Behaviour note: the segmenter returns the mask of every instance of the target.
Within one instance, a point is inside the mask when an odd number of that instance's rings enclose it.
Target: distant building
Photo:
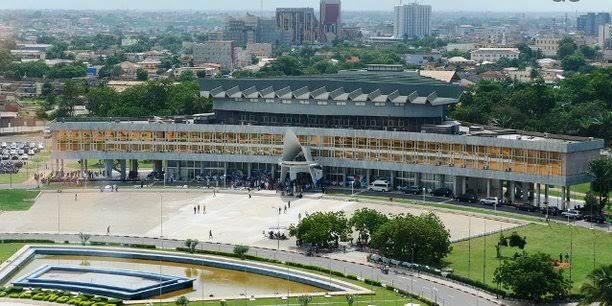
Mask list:
[[[233,41],[238,45],[244,46],[248,43],[256,42],[257,37],[257,29],[259,21],[259,18],[253,15],[247,13],[247,15],[240,18],[228,17],[225,22],[224,34],[224,40]]]
[[[231,41],[208,41],[201,44],[194,45],[193,56],[193,60],[194,64],[211,63],[216,63],[227,69],[233,69],[234,65],[234,43]]]
[[[595,36],[599,35],[599,27],[611,21],[609,13],[605,12],[599,13],[589,13],[582,15],[577,18],[577,30],[588,35]]]
[[[550,36],[546,35],[546,36],[537,37],[534,41],[534,45],[535,49],[542,51],[543,55],[547,57],[556,56],[558,51],[559,46],[559,42],[562,40],[562,36]]]
[[[272,55],[272,44],[268,43],[248,43],[246,46],[246,51],[250,54],[255,57],[271,57]]]
[[[480,48],[471,52],[471,59],[479,63],[481,63],[486,61],[491,62],[495,62],[502,58],[507,58],[511,60],[514,59],[518,59],[520,52],[518,48]]]
[[[420,38],[431,35],[431,15],[432,7],[429,5],[421,5],[415,2],[411,4],[405,5],[395,6],[394,15],[394,38],[399,39],[409,39]]]
[[[456,50],[462,52],[469,52],[477,48],[475,43],[449,43],[445,48],[446,51],[452,51]]]
[[[505,79],[506,79],[506,77],[503,73],[496,71],[487,71],[485,72],[484,72],[479,75],[482,80],[495,81],[501,81]]]
[[[319,23],[315,15],[313,8],[277,8],[276,13],[276,20],[278,28],[289,36],[289,43],[293,45],[302,45],[305,43],[318,41],[319,37]]]
[[[46,58],[46,53],[38,50],[31,50],[27,49],[29,50],[10,50],[11,55],[15,58],[22,61],[29,61],[36,60],[34,61],[41,60],[45,60]]]
[[[48,52],[49,50],[53,45],[49,44],[17,44],[17,49],[22,50],[35,50],[44,53]]]
[[[138,39],[132,38],[123,38],[121,41],[121,46],[123,47],[136,45],[138,43]]]
[[[612,23],[609,23],[602,25],[599,27],[598,44],[600,48],[600,49],[605,50],[612,49]]]
[[[441,59],[441,54],[438,52],[433,52],[429,53],[407,54],[403,54],[402,56],[406,63],[406,64],[416,66],[421,66],[427,64],[431,62],[435,62]]]
[[[336,40],[339,36],[341,20],[341,0],[321,0],[320,5],[320,19],[321,25],[322,39],[329,42]]]
[[[517,82],[520,82],[527,83],[532,81],[532,67],[526,67],[525,69],[521,70],[515,67],[508,67],[510,68],[505,68],[503,71],[509,78]]]
[[[362,33],[360,28],[358,27],[344,27],[340,29],[339,33],[340,39],[345,40],[359,40],[363,38],[363,33]]]

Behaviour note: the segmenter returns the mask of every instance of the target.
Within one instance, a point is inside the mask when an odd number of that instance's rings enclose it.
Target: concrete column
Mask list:
[[[252,163],[248,162],[250,163],[247,163],[247,177],[250,177],[252,173]]]
[[[60,160],[61,164],[61,172],[64,173],[64,159],[62,159]]]
[[[416,173],[415,180],[415,181],[414,185],[417,186],[421,186],[422,184],[422,173]]]
[[[83,159],[82,158],[79,162],[80,166],[80,170],[79,177],[84,178],[86,176],[85,173],[85,160]]]
[[[227,162],[224,162],[224,177],[223,184],[226,189],[227,187],[227,169],[228,167]]]
[[[87,173],[88,171],[88,160],[86,159],[83,160],[84,165],[84,169]]]
[[[368,186],[371,182],[371,171],[372,170],[368,169],[366,171],[366,184],[368,184]]]
[[[105,172],[106,178],[111,179],[112,177],[113,164],[114,160],[105,160]]]
[[[563,209],[567,209],[567,206],[565,198],[566,191],[566,187],[564,186],[562,186],[561,189],[561,204],[563,208]]]
[[[391,189],[393,190],[395,187],[395,171],[391,171],[390,174],[390,181]]]
[[[121,180],[126,180],[127,176],[126,168],[126,160],[119,160],[120,168],[120,174]]]
[[[453,192],[455,195],[456,196],[460,194],[459,188],[460,182],[459,182],[461,178],[462,177],[456,176],[453,182]]]
[[[442,174],[439,175],[439,179],[438,183],[440,185],[435,187],[440,188],[441,188],[445,186],[445,176]]]
[[[568,210],[570,208],[574,209],[573,208],[571,201],[571,193],[570,186],[567,186],[566,189],[566,202]]]
[[[271,164],[271,175],[272,179],[276,179],[276,164]]]
[[[548,206],[549,206],[549,185],[547,184],[545,184],[544,193],[544,204]]]
[[[346,182],[347,172],[347,168],[342,168],[342,181],[341,183],[343,188],[345,186]]]
[[[491,179],[487,179],[486,186],[486,193],[487,197],[490,197],[491,195]]]
[[[536,185],[536,203],[538,207],[541,207],[541,185],[542,184],[538,183]]]
[[[510,200],[513,204],[515,201],[515,182],[513,181],[509,181],[509,188]]]
[[[461,177],[461,194],[465,194],[467,191],[467,177]]]
[[[164,172],[163,178],[164,188],[167,180],[167,162],[166,160],[162,160],[161,163],[161,167],[163,172]]]
[[[497,182],[499,182],[499,188],[498,193],[499,191],[498,198],[503,202],[504,200],[504,185],[503,187],[504,181],[502,180],[501,180]]]
[[[159,172],[163,171],[163,162],[160,160],[156,160],[154,161],[153,162],[153,171],[157,173],[161,173]]]

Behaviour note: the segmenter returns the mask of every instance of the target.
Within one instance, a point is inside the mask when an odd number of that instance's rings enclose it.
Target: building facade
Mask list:
[[[276,18],[277,26],[281,32],[289,38],[288,43],[292,45],[302,45],[305,43],[317,42],[319,40],[320,28],[319,22],[317,19],[313,8],[276,8]]]
[[[208,41],[201,44],[195,44],[193,48],[193,61],[195,65],[198,65],[206,63],[215,63],[221,65],[222,68],[233,70],[235,60],[234,53],[234,45],[233,41]]]
[[[321,25],[322,39],[329,42],[336,40],[339,36],[341,23],[341,0],[321,0],[320,5],[320,21]]]
[[[205,123],[197,120],[189,123],[169,122],[154,122],[140,119],[112,119],[92,121],[62,120],[50,124],[53,137],[53,157],[57,160],[54,167],[59,168],[62,159],[105,159],[106,173],[112,175],[117,160],[121,180],[126,178],[128,163],[133,172],[137,164],[128,160],[151,160],[155,172],[165,172],[164,179],[187,181],[204,176],[227,177],[228,173],[239,171],[249,176],[264,172],[277,179],[286,177],[286,168],[295,165],[311,176],[313,183],[346,186],[351,179],[366,184],[378,179],[386,179],[392,187],[415,185],[431,188],[449,188],[456,194],[471,192],[541,205],[539,193],[547,194],[548,185],[565,186],[590,181],[585,172],[588,163],[599,156],[603,140],[540,134],[531,134],[513,130],[470,128],[443,130],[447,126],[457,126],[453,123],[443,122],[447,106],[456,103],[462,91],[455,86],[411,75],[387,77],[374,73],[361,73],[357,75],[338,76],[330,80],[301,78],[250,80],[204,80],[200,82],[202,95],[213,99],[215,116]],[[564,198],[569,198],[569,188],[562,187]],[[296,176],[292,172],[289,177],[292,181]]]
[[[480,48],[471,52],[471,59],[477,62],[481,63],[486,61],[491,62],[495,62],[502,58],[506,58],[511,60],[514,59],[518,59],[520,52],[518,48]]]
[[[431,15],[432,7],[429,5],[421,5],[413,2],[412,4],[395,6],[394,13],[394,33],[393,37],[397,39],[413,39],[431,35]]]
[[[605,50],[612,49],[612,23],[606,23],[608,24],[604,24],[599,27],[598,44],[600,48],[600,49]]]
[[[542,52],[543,55],[547,57],[552,57],[557,55],[559,46],[559,42],[562,40],[562,36],[540,36],[534,39],[534,47]]]
[[[599,31],[599,27],[604,24],[609,23],[611,21],[610,17],[610,13],[604,12],[599,13],[589,13],[582,15],[577,18],[577,30],[585,34],[592,36],[597,36]]]

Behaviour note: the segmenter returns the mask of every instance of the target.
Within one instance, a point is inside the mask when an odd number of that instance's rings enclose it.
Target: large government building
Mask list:
[[[563,187],[565,198],[569,198],[569,185],[590,181],[584,170],[590,161],[598,157],[604,144],[603,140],[533,133],[480,126],[464,126],[445,117],[448,106],[457,103],[463,91],[454,85],[421,77],[414,73],[343,72],[336,75],[258,79],[228,79],[200,80],[201,94],[214,100],[213,114],[203,114],[179,120],[163,118],[138,119],[116,118],[94,119],[63,119],[50,124],[54,141],[53,156],[61,164],[62,159],[106,159],[106,175],[112,175],[114,164],[119,161],[118,177],[125,180],[128,161],[134,171],[138,160],[152,161],[154,170],[180,181],[188,181],[201,176],[223,176],[233,171],[249,174],[266,172],[279,179],[294,179],[305,174],[311,182],[346,186],[350,180],[368,184],[375,180],[385,179],[394,187],[417,185],[432,189],[446,187],[458,194],[470,191],[485,196],[496,196],[519,202],[518,195],[532,195],[521,199],[540,206],[540,193],[545,194],[551,185]]]

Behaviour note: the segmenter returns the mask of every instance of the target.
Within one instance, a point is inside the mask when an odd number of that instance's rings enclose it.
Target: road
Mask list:
[[[474,305],[482,306],[505,305],[523,305],[517,302],[497,300],[495,296],[477,289],[442,278],[428,275],[416,274],[407,270],[395,270],[386,275],[380,272],[379,268],[374,265],[368,265],[342,260],[338,260],[323,256],[319,257],[309,257],[297,252],[251,247],[248,254],[260,257],[317,266],[368,279],[376,280],[388,285],[423,296],[441,305],[457,306]],[[117,236],[110,236],[92,235],[91,241],[100,241],[118,243],[128,243],[151,244],[163,249],[171,249],[184,246],[184,241],[163,239],[147,237]],[[59,244],[68,241],[72,243],[80,243],[78,235],[69,234],[11,233],[0,233],[0,239],[37,239],[52,240]],[[205,250],[233,253],[233,245],[226,244],[202,242],[199,247]],[[405,276],[395,272],[406,272]]]

